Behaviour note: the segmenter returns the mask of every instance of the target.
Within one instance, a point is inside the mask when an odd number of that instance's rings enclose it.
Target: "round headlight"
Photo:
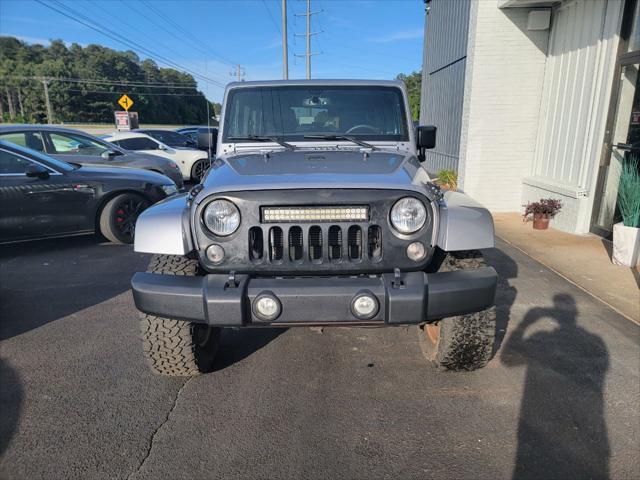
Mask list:
[[[238,228],[240,224],[240,213],[237,207],[230,201],[223,199],[213,200],[205,209],[203,216],[204,223],[211,232],[219,236],[226,236],[235,232]]]
[[[426,209],[423,203],[417,199],[412,197],[404,197],[395,203],[391,210],[390,219],[393,226],[398,232],[405,234],[410,234],[415,232],[424,226],[426,219]]]

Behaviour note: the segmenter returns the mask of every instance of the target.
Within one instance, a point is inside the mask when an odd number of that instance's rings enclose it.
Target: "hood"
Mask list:
[[[113,166],[90,165],[82,164],[81,167],[72,172],[76,178],[86,177],[87,179],[110,178],[123,177],[129,180],[142,181],[162,185],[175,184],[172,180],[161,174],[146,170],[136,168]]]
[[[267,155],[259,153],[240,154],[216,160],[204,181],[206,194],[229,191],[277,189],[357,188],[368,189],[398,189],[423,191],[423,184],[429,181],[429,177],[414,155],[387,151],[374,151],[366,155],[362,150],[289,150],[271,152]]]

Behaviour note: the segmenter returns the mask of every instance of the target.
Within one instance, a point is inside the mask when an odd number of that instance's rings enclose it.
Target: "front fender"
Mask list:
[[[187,205],[187,194],[181,194],[167,199],[154,205],[143,212],[137,219],[135,231],[134,248],[135,252],[174,255],[186,255],[194,249],[189,227],[189,209]]]
[[[491,248],[495,247],[494,236],[494,226],[493,219],[489,211],[480,204],[465,194],[460,192],[446,191],[440,205],[439,214],[440,220],[437,244],[442,250],[449,252]]]

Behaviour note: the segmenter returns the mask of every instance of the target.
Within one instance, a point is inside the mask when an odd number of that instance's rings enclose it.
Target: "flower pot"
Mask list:
[[[621,222],[614,225],[613,230],[613,247],[612,260],[614,264],[630,267],[635,267],[640,264],[640,228],[624,226],[625,225]]]
[[[534,214],[533,219],[533,229],[541,230],[545,230],[548,229],[550,220],[549,217],[543,214]]]

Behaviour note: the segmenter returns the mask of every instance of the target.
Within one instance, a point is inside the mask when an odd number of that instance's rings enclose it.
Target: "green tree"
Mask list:
[[[406,86],[408,94],[408,98],[412,117],[415,120],[419,120],[420,112],[421,86],[422,75],[421,71],[416,71],[410,74],[400,74],[395,78],[404,82]]]
[[[122,52],[96,45],[82,46],[73,43],[69,48],[61,40],[53,40],[49,46],[31,45],[12,37],[0,37],[0,121],[19,122],[46,122],[46,114],[42,78],[49,78],[49,94],[55,122],[113,122],[113,111],[120,108],[116,102],[124,92],[134,100],[134,110],[138,112],[140,120],[145,123],[199,124],[207,122],[207,100],[202,92],[198,91],[196,81],[191,75],[169,68],[159,68],[151,59],[142,60],[132,51]],[[214,104],[210,104],[211,114],[219,111]],[[134,86],[116,85],[112,82],[136,84]],[[180,87],[157,85],[162,83],[176,85]],[[79,83],[68,79],[84,79]]]

